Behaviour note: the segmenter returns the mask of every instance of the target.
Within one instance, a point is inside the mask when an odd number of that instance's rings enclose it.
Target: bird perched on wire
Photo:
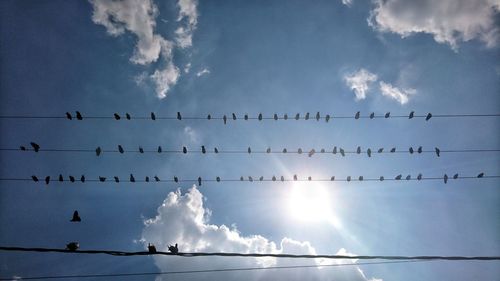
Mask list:
[[[179,181],[177,176],[174,176],[174,182],[178,183],[178,181]]]
[[[299,120],[300,119],[300,115],[298,112],[295,116],[295,120]]]
[[[130,182],[135,182],[135,178],[134,178],[133,174],[130,174]]]
[[[34,182],[38,182],[39,180],[37,176],[33,175],[32,174],[32,179]]]
[[[293,180],[296,181],[297,181],[298,178],[296,174],[293,176]]]
[[[427,121],[432,118],[432,114],[430,113],[428,113],[425,120]]]
[[[409,153],[412,154],[414,153],[414,150],[411,146],[409,149]]]
[[[118,145],[118,149],[121,154],[125,153],[124,152],[124,150],[122,146],[120,145]]]
[[[206,152],[205,146],[201,146],[202,152],[204,155]]]
[[[118,115],[120,114],[114,113],[114,116],[115,120],[119,120],[122,118]]]
[[[402,176],[401,174],[400,174],[396,176],[395,179],[396,180],[401,180]]]
[[[379,148],[377,152],[380,153],[384,152],[383,151],[383,148]]]
[[[215,154],[219,153],[219,149],[218,151],[217,147],[214,147],[214,153],[217,153]]]
[[[346,179],[349,183],[351,180],[351,176],[347,176],[347,179]]]
[[[248,180],[251,182],[253,182],[253,178],[250,176],[248,176]]]
[[[305,120],[309,120],[309,115],[310,115],[308,111],[305,116]]]
[[[175,246],[169,245],[168,250],[173,254],[178,254],[179,252],[178,248],[178,244],[176,242]]]
[[[408,118],[411,119],[414,117],[414,111],[411,111]]]
[[[342,156],[345,157],[345,152],[343,148],[340,148],[339,151]]]
[[[315,117],[318,122],[320,119],[320,112],[317,112],[316,117]]]
[[[81,217],[80,217],[78,212],[76,209],[73,214],[72,219],[71,218],[70,222],[81,222]]]
[[[392,153],[396,152],[396,148],[394,147],[392,148],[391,148],[390,152]]]
[[[448,180],[448,175],[446,174],[444,174],[443,179],[444,183],[446,184]]]
[[[285,147],[282,152],[283,153],[287,153],[287,149]]]
[[[360,146],[358,146],[356,152],[358,154],[362,153],[361,152],[361,150]]]
[[[155,253],[157,252],[156,247],[152,244],[148,243],[148,252],[151,253]]]
[[[151,112],[151,118],[152,120],[156,120],[156,116],[154,112]]]
[[[187,153],[187,149],[184,145],[182,150],[185,155]]]
[[[60,174],[58,180],[61,182],[63,182],[63,178],[62,174]]]
[[[200,177],[199,176],[197,180],[198,182],[198,186],[201,186],[202,184],[202,178]]]
[[[259,113],[258,118],[258,119],[260,122],[263,118],[262,113]]]
[[[76,111],[76,116],[77,120],[83,120],[83,117],[79,111]]]
[[[355,118],[355,119],[359,119],[360,117],[360,111],[358,111],[357,113],[356,111]]]
[[[75,181],[75,180],[74,176],[71,176],[70,174],[69,178],[70,182],[74,183]]]
[[[484,177],[484,173],[482,172],[476,176],[478,177],[476,178],[483,178]]]
[[[105,182],[106,181],[106,177],[99,176],[99,181],[101,182]]]
[[[70,251],[76,251],[79,247],[79,243],[77,242],[71,242],[67,244],[66,245],[66,249]]]
[[[38,152],[40,148],[40,147],[37,143],[31,142],[30,143],[30,144],[33,148],[35,152]]]
[[[312,157],[315,153],[315,149],[311,149],[308,154],[309,157]]]
[[[390,112],[387,112],[384,117],[387,118],[391,117],[390,116]]]
[[[155,181],[159,182],[160,180],[161,179],[157,176],[154,176]]]
[[[333,154],[336,154],[337,152],[337,148],[335,145],[332,151]]]
[[[329,122],[329,121],[331,117],[328,113],[325,118],[325,121],[328,122]]]
[[[141,154],[144,153],[144,149],[141,147],[139,147],[139,151]]]
[[[278,119],[278,115],[275,113],[273,117],[273,118],[276,122]]]
[[[438,158],[439,156],[440,158],[440,149],[436,147],[435,148],[435,152]]]
[[[157,152],[160,153],[162,153],[162,147],[160,146],[158,146]]]
[[[419,146],[417,151],[419,154],[423,152],[422,147],[423,146]]]
[[[149,176],[146,176],[145,178],[145,182],[149,182],[150,180]]]
[[[370,115],[370,119],[373,119],[375,114],[374,113],[373,111]]]
[[[180,112],[177,112],[177,118],[178,120],[182,120],[182,117]],[[153,247],[154,247],[154,246],[153,245]]]
[[[131,119],[131,117],[129,113],[126,113],[126,119],[129,120]]]
[[[244,116],[244,120],[248,120],[248,114],[245,114]]]
[[[372,152],[370,148],[369,149],[368,147],[367,152],[368,157],[371,157],[371,154]]]
[[[80,179],[83,184],[85,181],[86,180],[84,175],[82,175]]]
[[[114,175],[114,179],[116,183],[119,183],[119,177],[115,176]]]
[[[250,153],[251,155],[251,147],[248,147],[247,151],[249,155]]]
[[[207,116],[207,120],[211,120],[211,115],[209,113]]]
[[[422,178],[422,174],[418,174],[417,179],[418,180],[420,181]]]
[[[285,113],[283,119],[286,120],[288,120],[288,115],[286,114]]]
[[[24,146],[20,146],[20,150],[22,151],[26,151],[26,147]]]
[[[66,117],[68,120],[72,120],[72,117],[70,113],[68,112],[66,112]]]
[[[46,176],[45,179],[45,183],[48,185],[50,181],[50,176]]]
[[[223,120],[224,124],[227,124],[227,116],[225,115],[223,115]]]

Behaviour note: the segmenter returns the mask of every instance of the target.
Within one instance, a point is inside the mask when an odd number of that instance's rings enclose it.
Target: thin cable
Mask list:
[[[391,264],[408,263],[427,262],[431,262],[431,260],[401,260],[399,261],[392,261],[370,262],[353,263],[335,264],[311,265],[280,266],[262,267],[227,268],[219,269],[188,270],[184,271],[149,272],[131,273],[100,274],[76,275],[47,276],[29,277],[19,277],[18,280],[53,279],[76,278],[92,278],[115,277],[147,276],[150,275],[163,275],[184,274],[207,273],[223,272],[244,271],[266,270],[287,269],[312,268],[327,267],[338,267],[351,266],[370,265]],[[12,278],[0,278],[0,280],[12,280]]]

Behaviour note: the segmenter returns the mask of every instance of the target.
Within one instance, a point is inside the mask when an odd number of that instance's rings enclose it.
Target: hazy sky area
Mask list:
[[[500,114],[500,2],[496,0],[443,0],[439,1],[377,0],[260,1],[236,0],[15,1],[0,1],[0,116],[61,116],[70,111],[73,119],[0,119],[0,179],[29,179],[36,174],[40,182],[0,180],[0,246],[65,248],[67,243],[77,240],[82,250],[144,251],[151,242],[161,251],[178,242],[180,252],[219,252],[315,254],[500,256],[500,179],[475,177],[479,174],[500,176],[500,152],[445,152],[449,150],[500,150],[500,117],[438,117],[453,114]],[[59,253],[0,252],[0,278],[129,273],[272,266],[350,264],[346,266],[104,278],[69,278],[63,280],[250,280],[421,281],[499,280],[500,261],[444,261],[367,265],[360,260],[343,260],[152,256],[121,257]],[[402,181],[357,181],[362,175],[364,179],[393,178],[401,173]],[[41,152],[15,150],[21,146],[31,148],[30,141],[41,145]],[[360,146],[362,153],[332,154],[334,147],[353,152]],[[83,173],[88,180],[106,177],[106,182],[79,182]],[[81,223],[69,222],[75,209],[81,214]],[[221,151],[246,151],[251,146],[252,153],[213,153],[215,147]],[[261,112],[266,119],[278,114],[279,120],[254,120]],[[155,152],[160,145],[163,152],[137,153],[139,147]],[[77,152],[56,152],[43,149],[89,150]],[[295,175],[302,180],[310,176],[313,181],[288,181]],[[183,120],[165,120],[160,117],[176,117],[181,112]],[[439,180],[414,180],[419,174]],[[414,111],[416,118],[395,118]],[[93,152],[98,146],[105,150],[99,157]],[[166,153],[186,147],[188,153]],[[126,150],[124,154],[114,152],[119,144]],[[74,120],[76,110],[82,113],[83,120]],[[298,112],[302,119],[309,112],[309,120],[293,119]],[[354,117],[358,110],[362,118],[335,118],[341,116]],[[43,180],[50,174],[52,180],[47,186]],[[314,181],[335,176],[335,181]],[[394,147],[402,153],[385,153]],[[76,183],[69,182],[69,175],[76,176]],[[138,180],[134,183],[128,182],[131,174]],[[209,153],[198,153],[203,145]],[[434,153],[436,147],[442,151],[439,157]],[[151,121],[151,111],[159,118]],[[356,181],[344,182],[349,175]],[[154,182],[143,182],[146,175]],[[365,118],[374,112],[376,119]]]

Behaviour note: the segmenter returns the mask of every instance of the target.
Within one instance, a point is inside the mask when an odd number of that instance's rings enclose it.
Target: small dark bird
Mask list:
[[[298,154],[302,154],[302,152],[303,152],[301,148],[298,149]]]
[[[31,142],[30,143],[30,144],[33,148],[35,152],[38,152],[40,148],[40,147],[37,143]]]
[[[285,113],[283,119],[286,120],[288,120],[288,115],[286,114]]]
[[[152,120],[156,120],[156,117],[154,112],[151,112],[151,118]]]
[[[329,121],[331,117],[328,113],[325,118],[325,121],[328,122],[329,122]]]
[[[417,179],[417,180],[421,180],[422,178],[422,174],[418,174]]]
[[[287,149],[285,147],[282,152],[283,153],[287,153]]]
[[[318,122],[320,119],[320,112],[317,112],[316,116],[315,117]]]
[[[272,181],[276,181],[276,177],[274,175],[272,178]]]
[[[325,149],[323,147],[320,151],[320,153],[325,153]]]
[[[77,242],[71,242],[66,245],[66,249],[70,251],[76,251],[79,247],[79,243]]]
[[[359,119],[360,117],[360,112],[358,111],[355,115],[355,119]]]
[[[70,182],[74,183],[75,181],[75,177],[73,176],[69,176]]]
[[[414,117],[414,111],[411,111],[408,118],[411,119]]]
[[[271,148],[267,148],[266,151],[266,153],[271,153]]]
[[[160,146],[158,146],[157,152],[160,153],[162,153],[162,147]]]
[[[363,179],[363,176],[359,176],[358,180],[361,181],[363,181],[364,177]]]
[[[235,114],[236,113],[232,113],[232,118],[233,120],[237,120],[237,118]]]
[[[259,179],[259,181],[263,181],[264,179],[264,177],[262,175]]]
[[[240,178],[240,181],[244,181],[244,177],[242,175]]]
[[[275,113],[273,117],[273,118],[276,122],[278,119],[278,115]]]
[[[130,182],[135,182],[135,178],[134,178],[133,174],[130,174]]]
[[[244,116],[244,120],[248,120],[248,114],[245,114]]]
[[[66,117],[68,120],[72,120],[72,117],[70,113],[68,112],[66,112]]]
[[[374,113],[373,111],[370,115],[370,119],[373,119],[374,117]]]
[[[100,155],[102,151],[100,147],[97,147],[95,151],[96,152],[96,156],[100,156]]]
[[[395,180],[401,180],[402,176],[401,173],[399,176],[398,174],[395,178]]]
[[[118,145],[118,150],[122,155],[124,152],[124,150],[122,146],[120,145]]]
[[[139,147],[139,151],[140,153],[144,153],[144,151],[142,147]]]
[[[180,112],[177,112],[177,118],[178,120],[182,120],[182,117]]]
[[[332,151],[333,154],[336,154],[337,152],[337,148],[335,145]]]
[[[219,181],[221,180],[219,176],[217,176],[216,179],[217,182],[221,182]]]
[[[24,146],[20,146],[20,150],[22,151],[26,151],[26,147]]]
[[[32,179],[34,182],[38,182],[39,181],[37,177],[38,176],[32,175]]]
[[[253,178],[250,176],[248,176],[248,180],[251,182],[253,182]]]
[[[63,182],[63,177],[61,173],[58,178],[59,181],[62,182]]]
[[[396,152],[396,148],[395,147],[391,149],[390,152],[392,153]]]
[[[45,179],[45,183],[48,185],[50,181],[50,176],[46,176]]]
[[[85,177],[83,174],[80,179],[83,184],[85,181]]]
[[[368,147],[367,152],[368,157],[371,157],[371,154],[372,152],[370,148],[369,149]]]
[[[259,121],[261,121],[263,117],[262,118],[262,113],[259,113],[258,118]]]
[[[223,115],[223,120],[224,124],[227,124],[227,116],[225,115]]]
[[[448,180],[448,178],[447,174],[444,174],[443,179],[444,183],[446,184]]]
[[[251,149],[252,148],[248,147],[247,151],[250,155],[251,151]]]
[[[105,182],[106,181],[106,177],[99,176],[99,181],[101,182]]]
[[[412,154],[414,153],[414,150],[411,146],[409,149],[409,153]]]
[[[178,254],[179,250],[178,252],[178,245],[176,242],[175,246],[170,245],[168,248],[169,251],[173,254]]]
[[[155,253],[157,252],[156,247],[152,244],[148,243],[148,252],[151,253]]]
[[[343,148],[340,148],[339,151],[343,158],[344,156],[345,158],[345,152]]]
[[[347,179],[346,179],[349,183],[351,180],[351,176],[347,176]]]
[[[211,115],[209,113],[207,116],[207,120],[211,120]]]
[[[383,151],[383,148],[379,148],[377,152],[380,153],[384,152]]]
[[[202,153],[205,154],[206,152],[205,146],[200,147],[202,148]]]
[[[483,178],[484,177],[484,173],[482,172],[476,176],[478,177],[476,178]]]
[[[129,113],[126,113],[126,119],[129,120],[131,119],[131,117]]]
[[[114,179],[116,183],[119,183],[120,179],[119,181],[119,177],[115,176],[114,175]]]
[[[309,115],[310,115],[308,111],[305,116],[305,120],[309,120]]]
[[[174,176],[174,182],[178,183],[177,182],[179,181],[178,178],[179,177]]]
[[[384,117],[387,118],[391,117],[390,116],[390,112],[387,112]]]
[[[458,173],[454,175],[453,178],[453,179],[457,179],[459,175]]]
[[[310,157],[315,154],[315,149],[311,149],[308,154],[309,158]]]
[[[79,111],[76,111],[76,116],[77,120],[83,120],[83,117]]]
[[[361,150],[360,146],[358,146],[356,152],[358,154],[362,153],[361,152]]]
[[[300,119],[300,115],[298,112],[295,116],[295,120],[299,120]]]
[[[285,179],[284,180],[284,176],[280,176],[282,177],[280,178],[283,183]]]
[[[73,214],[72,219],[69,221],[74,222],[81,222],[81,219],[77,210],[75,210]]]
[[[380,176],[379,180],[382,181],[384,181],[384,177],[382,176]]]
[[[333,181],[335,180],[335,176],[332,176],[330,180]]]
[[[296,173],[293,177],[293,180],[296,181],[297,181],[297,177]]]
[[[428,113],[425,120],[427,121],[432,118],[432,114],[430,113]]]
[[[198,177],[197,181],[198,179],[198,186],[201,186],[202,184],[202,178],[200,177]]]
[[[422,153],[423,149],[422,151],[422,146],[419,146],[417,150],[417,151],[419,154]]]
[[[187,148],[184,146],[183,145],[183,150],[182,150],[185,155],[187,152]]]
[[[159,177],[155,175],[154,178],[157,183],[158,181],[159,183],[160,179]]]
[[[114,113],[114,116],[115,120],[119,120],[122,118],[116,113]]]
[[[440,158],[440,149],[436,147],[435,148],[435,152],[438,158],[439,156]]]
[[[214,149],[214,153],[218,154],[217,153],[219,152],[217,148],[215,147]]]
[[[145,178],[145,182],[149,182],[150,181],[149,176],[146,176]]]
[[[411,175],[407,175],[406,180],[410,180],[411,179]]]

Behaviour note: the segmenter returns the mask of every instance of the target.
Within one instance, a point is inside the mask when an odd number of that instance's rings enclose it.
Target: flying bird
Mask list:
[[[105,182],[106,181],[106,177],[99,176],[99,181],[101,182]]]
[[[484,177],[484,173],[482,172],[476,176],[478,177],[476,178],[483,178]]]
[[[160,153],[162,153],[162,147],[160,146],[158,146],[157,152]]]
[[[435,148],[435,152],[438,158],[439,156],[440,158],[440,149],[436,147]]]
[[[315,154],[315,149],[311,149],[308,154],[309,158],[310,157]]]
[[[258,118],[259,121],[261,121],[263,117],[262,118],[262,113],[259,113]]]
[[[356,152],[358,154],[362,153],[361,152],[361,150],[360,146],[358,146]]]
[[[355,118],[355,119],[359,119],[360,117],[360,111],[358,111],[357,113],[356,111]]]
[[[151,118],[152,120],[156,120],[156,117],[154,112],[151,112]]]
[[[305,116],[305,120],[308,120],[309,118],[309,112],[307,112]]]
[[[178,245],[176,242],[175,246],[170,245],[168,248],[169,251],[173,254],[178,254],[179,250],[178,252]]]
[[[130,174],[130,182],[135,182],[135,178],[134,178],[133,174]]]
[[[83,120],[83,117],[79,111],[76,111],[76,116],[77,120]]]
[[[36,143],[32,142],[30,142],[30,144],[33,148],[35,152],[38,152],[40,150],[40,146]]]
[[[79,247],[79,243],[77,242],[71,242],[67,244],[66,245],[66,249],[69,251],[76,251]]]
[[[114,175],[114,179],[116,183],[119,183],[119,177],[115,176]]]
[[[69,221],[74,222],[81,222],[81,219],[77,210],[75,210],[73,214],[72,219]]]
[[[345,152],[343,148],[340,148],[339,151],[342,156],[345,157]]]
[[[379,148],[377,152],[380,153],[384,152],[383,151],[383,148]]]
[[[45,179],[45,183],[48,185],[50,181],[50,176],[46,176]]]
[[[120,145],[118,145],[118,149],[121,154],[125,153],[124,152],[124,150],[122,146]]]
[[[187,152],[187,148],[184,146],[183,145],[183,150],[182,150],[185,155]]]
[[[328,122],[329,122],[330,118],[331,118],[329,114],[327,114],[325,118],[325,121]]]
[[[157,183],[158,181],[159,183],[160,179],[159,177],[155,175],[154,178]]]
[[[223,120],[224,124],[227,124],[227,116],[225,115],[223,115]]]
[[[66,112],[66,117],[68,120],[72,120],[72,117],[70,113],[68,112]]]
[[[139,151],[140,153],[144,153],[144,151],[142,147],[139,147]]]
[[[421,180],[422,178],[422,174],[418,174],[417,179],[417,180]]]
[[[273,117],[276,122],[278,119],[278,115],[275,113]]]
[[[131,119],[131,117],[129,113],[126,113],[126,119],[129,120]]]
[[[85,177],[83,174],[80,179],[83,184],[85,181]]]
[[[202,153],[205,154],[206,152],[205,146],[200,147],[202,148]]]
[[[371,154],[372,152],[370,148],[369,149],[368,147],[367,152],[368,157],[371,157]]]
[[[370,119],[373,119],[374,117],[374,113],[373,111],[370,115]]]
[[[155,253],[157,252],[156,247],[152,244],[148,243],[148,252],[151,253]]]
[[[422,153],[422,146],[419,146],[417,151],[419,154]]]
[[[444,174],[443,179],[444,183],[446,184],[448,180],[448,175],[446,174]]]
[[[114,113],[114,116],[115,120],[119,120],[122,118],[118,115],[120,114]]]
[[[34,182],[38,182],[39,181],[37,177],[38,176],[32,175],[32,179]]]
[[[396,148],[395,147],[391,149],[390,152],[392,153],[396,152]]]
[[[235,114],[236,113],[232,113],[232,118],[233,120],[237,120],[237,118]]]
[[[387,118],[391,117],[390,116],[390,112],[387,112],[384,117]]]
[[[300,115],[298,112],[295,116],[295,120],[299,120],[300,119]]]
[[[59,181],[62,182],[63,182],[63,177],[61,173],[58,178]]]
[[[202,184],[202,178],[200,177],[198,177],[197,181],[198,179],[198,186],[201,186]]]
[[[401,174],[400,174],[396,176],[395,179],[396,180],[401,180],[402,176]]]
[[[182,117],[180,112],[177,112],[177,118],[178,120],[182,120]]]
[[[411,119],[414,117],[414,111],[411,111],[408,118]]]
[[[427,121],[432,118],[432,114],[430,113],[428,113],[425,120]]]
[[[409,149],[409,153],[412,154],[414,153],[414,150],[411,146]]]
[[[174,182],[178,183],[178,181],[179,181],[177,176],[174,176]]]
[[[318,122],[320,118],[320,112],[317,112],[316,117],[315,117]]]
[[[74,183],[75,182],[75,178],[73,176],[69,176],[70,182]]]
[[[100,155],[102,151],[100,147],[97,147],[95,151],[96,152],[96,156],[100,156]]]

